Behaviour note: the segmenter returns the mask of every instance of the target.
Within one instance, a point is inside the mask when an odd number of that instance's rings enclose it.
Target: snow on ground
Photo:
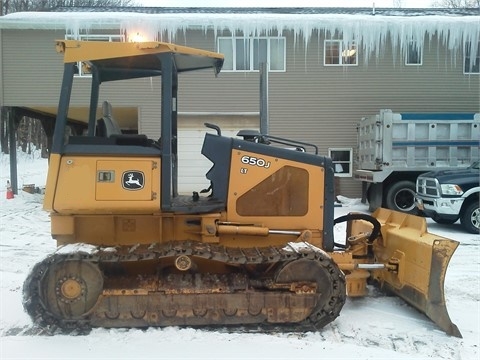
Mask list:
[[[450,263],[445,284],[445,292],[450,316],[463,334],[463,339],[448,336],[427,318],[396,297],[387,297],[372,288],[368,296],[362,299],[348,299],[339,317],[321,331],[302,333],[248,333],[223,329],[198,329],[177,327],[140,329],[96,329],[86,336],[57,335],[53,336],[40,335],[32,332],[32,322],[22,308],[22,285],[29,271],[36,262],[55,250],[55,243],[50,237],[49,216],[42,209],[42,195],[20,191],[14,199],[6,200],[6,188],[2,185],[0,194],[0,359],[165,359],[169,358],[188,359],[293,359],[429,359],[480,360],[480,236],[463,233],[458,224],[447,226],[428,221],[429,231],[461,242]],[[47,161],[34,154],[29,156],[19,153],[19,188],[26,184],[45,185]],[[336,217],[352,211],[368,211],[358,200],[343,199],[344,205],[335,209]],[[0,155],[0,184],[5,184],[9,176],[8,156]],[[345,229],[338,225],[334,232],[341,240]]]

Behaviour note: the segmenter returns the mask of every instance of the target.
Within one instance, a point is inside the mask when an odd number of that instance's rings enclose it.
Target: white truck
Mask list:
[[[467,167],[479,159],[480,133],[480,113],[395,113],[385,108],[375,115],[362,118],[358,127],[357,170],[354,171],[354,178],[362,182],[362,200],[369,202],[369,209],[373,211],[380,206],[403,212],[414,213],[418,211],[415,205],[415,190],[416,179],[420,174],[434,170],[458,169]]]

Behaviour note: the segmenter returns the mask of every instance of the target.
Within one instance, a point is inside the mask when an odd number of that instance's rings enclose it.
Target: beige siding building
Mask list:
[[[160,40],[225,53],[225,67],[217,78],[207,71],[180,76],[178,108],[180,135],[180,192],[207,185],[204,174],[211,164],[199,154],[206,121],[219,125],[225,133],[234,135],[241,129],[260,129],[272,135],[315,144],[321,153],[341,158],[345,170],[339,174],[341,195],[359,198],[362,185],[353,179],[356,155],[357,125],[361,117],[377,113],[382,109],[391,109],[395,112],[480,112],[480,17],[477,10],[452,13],[446,10],[434,10],[370,9],[215,9],[118,8],[87,12],[74,9],[60,9],[45,13],[18,13],[0,17],[0,101],[2,106],[30,109],[54,119],[60,90],[63,65],[62,56],[55,53],[55,39],[73,38],[84,40],[129,41]],[[99,101],[109,100],[122,130],[145,133],[152,138],[159,138],[160,84],[158,79],[142,79],[105,84]],[[80,124],[86,121],[91,78],[79,65],[77,80],[72,93],[72,105],[69,116]],[[260,75],[258,69],[261,62],[268,63],[268,130],[260,122]]]

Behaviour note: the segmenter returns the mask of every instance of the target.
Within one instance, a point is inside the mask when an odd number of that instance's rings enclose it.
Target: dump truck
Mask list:
[[[370,212],[379,207],[383,207],[402,212],[417,214],[417,210],[415,202],[416,180],[419,175],[431,171],[456,170],[465,169],[479,159],[480,119],[480,113],[396,113],[388,109],[383,109],[378,114],[363,117],[358,126],[358,166],[354,173],[354,179],[362,182],[362,199],[368,202]]]
[[[224,59],[222,54],[161,42],[119,43],[58,40],[55,46],[64,59],[64,69],[43,207],[51,216],[51,234],[57,245],[57,250],[34,266],[24,283],[23,306],[35,324],[46,329],[86,331],[94,327],[200,326],[227,325],[247,328],[312,330],[320,329],[338,317],[347,297],[367,296],[370,283],[399,296],[424,313],[449,335],[462,336],[448,315],[443,288],[447,266],[459,242],[428,233],[424,218],[380,208],[373,215],[353,213],[334,219],[334,172],[331,158],[319,155],[315,145],[264,134],[243,133],[243,138],[222,136],[219,126],[207,123],[202,152],[213,164],[205,176],[210,186],[206,189],[194,189],[188,194],[178,193],[177,116],[178,78],[187,72],[208,69],[220,72]],[[108,102],[102,102],[103,116],[97,119],[102,83],[144,77],[161,77],[159,126],[162,138],[153,140],[145,134],[123,133],[116,123]],[[81,136],[65,136],[71,94],[78,61],[90,70],[92,77],[88,130]],[[334,239],[335,225],[346,221],[345,237]]]

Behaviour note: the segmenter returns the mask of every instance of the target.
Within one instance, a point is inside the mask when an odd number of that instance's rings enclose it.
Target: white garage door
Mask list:
[[[189,116],[179,117],[178,122],[178,135],[179,139],[178,144],[179,169],[178,190],[180,194],[190,194],[194,191],[199,191],[209,187],[209,182],[206,178],[206,174],[212,165],[211,161],[204,157],[201,153],[205,132],[216,133],[215,131],[204,126],[205,121],[206,122],[219,126],[223,136],[227,136],[236,137],[237,132],[243,129],[250,129],[259,130],[259,120],[258,116],[241,116]]]

